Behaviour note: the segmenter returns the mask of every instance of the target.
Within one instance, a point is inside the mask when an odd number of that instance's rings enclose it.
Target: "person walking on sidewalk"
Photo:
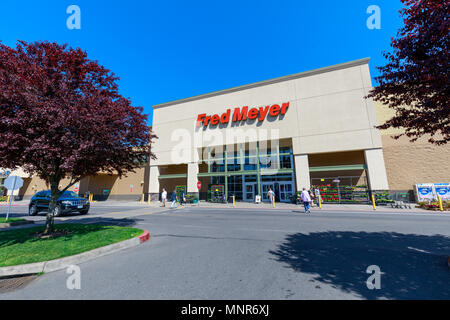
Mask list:
[[[183,206],[183,205],[186,201],[185,195],[185,191],[183,190],[182,189],[180,196],[180,205]]]
[[[305,209],[305,213],[310,213],[310,206],[311,198],[308,191],[305,189],[307,188],[303,188],[303,190],[301,194],[301,198],[303,202]]]
[[[172,199],[171,197],[172,203],[170,207],[171,208],[177,208],[177,194],[175,189],[172,193]]]
[[[164,187],[163,190],[161,194],[161,198],[163,205],[164,208],[166,206],[167,196],[167,192]]]
[[[267,196],[271,204],[273,203],[273,199],[275,195],[274,191],[270,188],[269,189],[269,190],[267,194]]]
[[[310,207],[314,207],[315,194],[311,191],[313,190],[308,190],[311,200],[310,205]]]

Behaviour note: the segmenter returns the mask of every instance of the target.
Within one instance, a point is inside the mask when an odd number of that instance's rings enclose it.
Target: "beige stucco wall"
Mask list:
[[[163,165],[194,162],[198,161],[196,149],[206,145],[223,145],[225,141],[218,139],[208,142],[209,138],[224,134],[241,138],[253,130],[257,136],[248,136],[248,141],[271,140],[271,130],[277,131],[276,139],[292,138],[294,154],[308,154],[381,148],[381,140],[379,132],[374,127],[377,123],[376,111],[372,101],[363,98],[371,88],[371,80],[367,61],[359,64],[312,74],[276,83],[271,83],[193,100],[160,107],[155,105],[153,130],[160,138],[153,145],[154,151],[159,157],[151,165]],[[208,127],[204,129],[195,129],[197,115],[205,113],[209,115],[221,115],[228,109],[247,107],[262,107],[290,102],[290,107],[284,117],[266,119],[261,123],[257,121],[242,123],[238,125],[230,123],[225,126]],[[263,130],[267,135],[263,136]],[[174,155],[185,155],[180,157]]]
[[[398,129],[389,129],[387,130],[381,130],[384,157],[390,190],[413,190],[416,183],[445,183],[450,182],[450,167],[449,163],[450,155],[450,145],[438,146],[433,145],[428,142],[426,136],[413,143],[406,137],[395,140],[391,136],[403,132]],[[377,116],[380,124],[384,122],[394,115],[393,110],[388,108],[380,103],[376,103]]]

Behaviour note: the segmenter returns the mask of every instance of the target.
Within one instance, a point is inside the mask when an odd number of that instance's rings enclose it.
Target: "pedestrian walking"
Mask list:
[[[180,204],[182,207],[183,203],[186,203],[185,191],[183,190],[182,189],[180,196]]]
[[[308,190],[309,196],[310,194],[311,201],[310,203],[311,207],[314,207],[314,203],[315,197],[314,192],[313,194],[312,190]]]
[[[303,202],[305,209],[305,213],[310,213],[310,206],[311,198],[309,192],[305,189],[307,188],[303,188],[303,190],[301,194],[301,198]]]
[[[164,187],[163,190],[161,194],[161,200],[163,204],[163,208],[164,207],[166,206],[167,196],[167,192]]]
[[[173,208],[177,208],[177,194],[175,189],[172,193],[171,199],[172,201],[172,203],[170,207],[171,209]]]
[[[270,187],[269,190],[267,194],[267,196],[270,201],[270,203],[273,203],[273,201],[275,194],[274,192]]]

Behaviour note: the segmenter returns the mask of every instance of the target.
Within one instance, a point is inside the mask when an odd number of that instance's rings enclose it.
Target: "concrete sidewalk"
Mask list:
[[[373,205],[355,204],[322,204],[322,210],[327,211],[327,210],[336,211],[359,212],[374,212]],[[419,208],[415,208],[415,204],[411,204],[412,209],[402,209],[392,208],[389,206],[377,206],[376,211],[400,213],[428,213],[432,214],[441,212],[435,212],[429,211]],[[246,202],[236,202],[234,208],[238,209],[269,210],[274,209],[272,204],[268,203],[264,203],[258,204]],[[216,208],[224,209],[225,208],[233,208],[233,203],[228,203],[224,204],[220,203],[213,203],[201,201],[199,204],[185,204],[184,207]],[[287,203],[275,203],[275,209],[280,210],[303,210],[303,204],[298,205]],[[153,202],[149,205],[148,203],[139,203],[143,206],[152,207],[161,207],[161,203],[159,202]],[[320,210],[316,204],[312,208],[315,210]],[[166,208],[170,207],[171,202],[166,202]]]
[[[156,209],[156,212],[170,208],[171,202],[167,201],[166,207],[162,207],[161,201],[153,201],[149,204],[148,202],[130,201],[121,201],[109,200],[107,201],[91,203],[91,208],[100,207],[124,207],[147,208]],[[372,205],[358,204],[322,204],[322,210],[357,212],[374,212]],[[412,209],[399,209],[384,205],[385,206],[377,206],[377,211],[399,213],[416,213],[445,214],[446,212],[429,211],[419,208],[415,208],[416,204],[411,204]],[[269,210],[273,209],[272,204],[264,202],[265,203],[258,204],[247,202],[236,202],[234,208],[238,209]],[[202,201],[198,204],[185,204],[184,207],[217,208],[221,209],[228,208],[233,208],[233,203],[213,203]],[[303,205],[298,205],[287,203],[276,203],[274,208],[281,210],[303,210]],[[24,206],[28,205],[28,201],[17,202],[20,206]],[[315,210],[320,210],[316,204],[312,208]]]

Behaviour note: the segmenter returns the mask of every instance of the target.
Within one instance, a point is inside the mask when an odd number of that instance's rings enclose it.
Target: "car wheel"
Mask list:
[[[54,216],[57,217],[61,216],[62,212],[61,208],[60,206],[56,206],[54,209]]]
[[[87,215],[88,214],[88,210],[84,210],[79,212],[81,213],[79,214],[83,215]]]
[[[33,216],[37,215],[38,211],[37,212],[37,207],[34,205],[33,205],[29,207],[29,216]]]

